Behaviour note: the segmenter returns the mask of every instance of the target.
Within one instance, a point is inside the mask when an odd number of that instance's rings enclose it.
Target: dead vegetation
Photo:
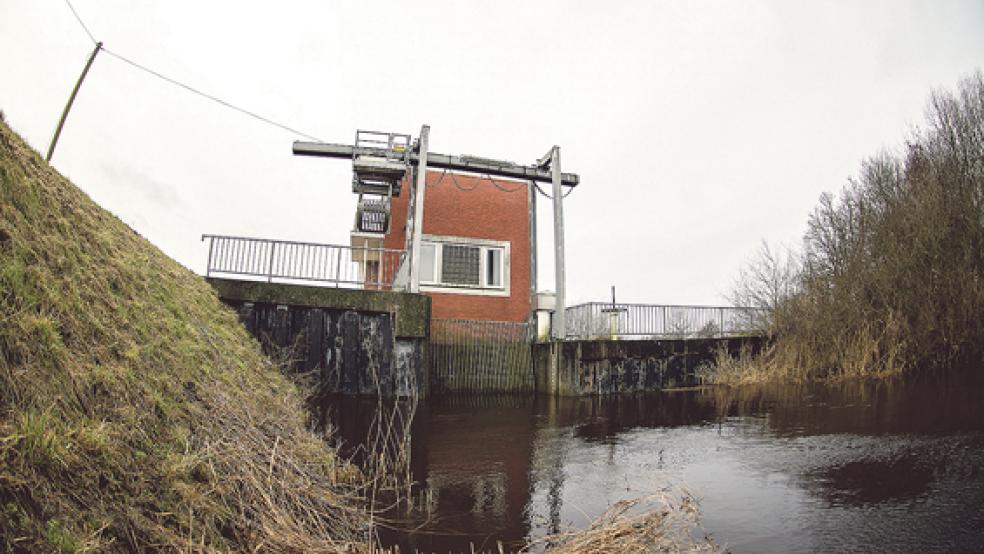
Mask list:
[[[621,552],[643,553],[672,552],[723,552],[722,548],[716,545],[707,537],[698,524],[699,512],[696,500],[689,493],[682,493],[678,501],[673,501],[664,494],[651,495],[615,503],[586,529],[566,532],[548,536],[531,543],[522,552],[542,550],[558,554],[585,554]]]
[[[306,412],[298,389],[271,364],[205,282],[168,258],[59,175],[5,125],[0,125],[0,551],[217,551],[327,552],[367,550],[374,538],[365,497],[368,478],[307,429]]]
[[[938,91],[931,94],[925,126],[913,133],[902,154],[883,153],[868,159],[838,197],[825,193],[811,216],[800,256],[776,255],[767,249],[741,275],[735,298],[769,310],[768,330],[774,343],[762,356],[720,360],[718,381],[799,380],[878,377],[940,370],[978,364],[984,356],[984,77],[980,72],[962,81],[955,92]]]

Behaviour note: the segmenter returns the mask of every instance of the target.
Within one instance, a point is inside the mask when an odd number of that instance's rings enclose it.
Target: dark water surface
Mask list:
[[[472,544],[492,550],[502,540],[507,550],[549,533],[585,526],[617,500],[635,498],[669,487],[684,487],[700,500],[702,528],[733,552],[929,552],[984,552],[984,383],[962,381],[945,383],[855,383],[837,386],[792,386],[737,389],[707,389],[604,398],[570,399],[515,397],[433,399],[418,406],[412,432],[413,476],[426,492],[423,508],[400,525],[417,531],[384,533],[384,540],[400,545],[403,551],[463,552]],[[350,399],[328,401],[320,407],[348,445],[361,441],[378,404]]]

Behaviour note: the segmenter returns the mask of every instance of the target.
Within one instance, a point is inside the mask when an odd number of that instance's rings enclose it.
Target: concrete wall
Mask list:
[[[542,393],[572,396],[651,391],[669,388],[696,385],[700,383],[699,368],[713,362],[721,346],[736,356],[745,347],[755,351],[761,348],[764,339],[751,337],[738,339],[647,340],[623,340],[573,341],[535,344],[533,348],[534,370],[537,391]]]
[[[209,279],[222,301],[237,311],[241,321],[258,340],[269,355],[299,372],[309,372],[316,376],[320,392],[362,396],[426,396],[428,388],[427,359],[427,337],[429,329],[430,301],[426,296],[397,292],[327,288],[214,279]]]
[[[425,192],[423,233],[429,235],[464,237],[510,242],[510,297],[501,297],[432,292],[425,293],[433,298],[433,318],[522,322],[529,317],[530,251],[529,194],[527,183],[500,179],[495,180],[501,187],[514,192],[506,192],[497,188],[486,178],[457,174],[453,177],[464,191],[456,187],[449,174],[441,180],[442,172],[429,170],[427,177],[428,184],[441,183],[428,187]],[[411,187],[404,182],[403,193],[392,201],[391,230],[384,239],[384,247],[399,249],[405,248],[407,211]]]

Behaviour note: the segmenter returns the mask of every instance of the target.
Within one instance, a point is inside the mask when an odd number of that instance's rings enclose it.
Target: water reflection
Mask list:
[[[849,504],[860,505],[882,503],[888,501],[901,501],[913,499],[927,494],[934,476],[932,468],[922,462],[913,455],[909,455],[887,461],[879,460],[867,460],[853,461],[819,471],[806,480],[807,484],[811,491],[826,499],[834,506]]]
[[[979,382],[939,383],[886,382],[825,387],[808,386],[697,390],[606,398],[563,399],[520,397],[438,399],[419,405],[412,429],[413,473],[427,500],[404,524],[404,530],[384,536],[405,551],[464,552],[472,547],[495,550],[500,540],[507,551],[541,535],[584,525],[617,500],[637,497],[667,487],[685,486],[701,499],[704,528],[733,551],[946,550],[975,551],[984,548],[984,406],[978,401],[984,389]],[[349,399],[326,402],[319,407],[348,444],[359,442],[376,408],[376,403]]]

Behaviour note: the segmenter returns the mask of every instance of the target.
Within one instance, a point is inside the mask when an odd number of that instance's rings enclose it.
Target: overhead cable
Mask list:
[[[489,180],[493,185],[496,188],[501,191],[509,193],[516,192],[520,190],[526,189],[528,185],[522,183],[512,189],[506,188],[494,180],[490,174],[485,174],[485,178]]]
[[[553,199],[553,196],[543,191],[539,186],[539,185],[534,182],[534,186],[538,193],[547,198]],[[568,196],[574,191],[574,187],[570,187],[564,194],[563,192],[562,198],[566,198]]]
[[[268,124],[311,140],[318,142],[325,142],[320,139],[310,134],[298,130],[238,106],[197,89],[189,85],[170,77],[132,60],[104,47],[103,49],[106,53],[138,69],[174,85],[233,110]]]
[[[65,0],[66,3],[78,22],[93,44],[95,44],[98,42],[93,35],[76,10],[69,0]]]
[[[426,187],[433,188],[439,186],[444,180],[446,176],[450,175],[453,183],[456,188],[463,192],[470,192],[475,190],[479,185],[477,184],[471,187],[465,187],[457,180],[454,173],[444,169],[437,181],[432,183],[426,183]],[[503,192],[511,193],[527,189],[528,184],[522,183],[513,188],[509,188],[496,181],[490,174],[486,173],[481,176],[481,180],[487,180],[497,189]]]
[[[204,92],[134,61],[107,48],[101,47],[104,52],[138,69],[165,81],[223,106],[268,124],[316,142],[324,142],[311,134],[305,133],[243,108]],[[85,33],[94,44],[98,43],[91,31],[69,0],[64,0]]]

